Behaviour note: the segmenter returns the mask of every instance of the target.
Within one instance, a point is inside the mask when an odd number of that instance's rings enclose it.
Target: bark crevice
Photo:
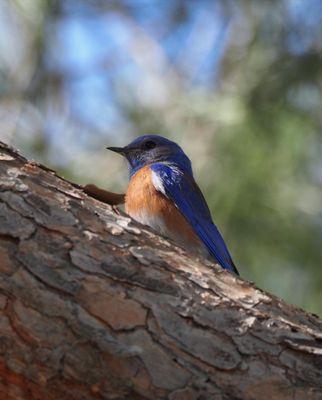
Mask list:
[[[40,400],[144,399],[195,400],[244,399],[248,400],[273,399],[321,399],[322,363],[322,322],[315,316],[292,306],[209,262],[187,254],[172,243],[130,220],[127,216],[115,213],[112,207],[86,195],[81,187],[58,177],[52,170],[27,160],[5,144],[0,144],[0,399],[33,399]]]

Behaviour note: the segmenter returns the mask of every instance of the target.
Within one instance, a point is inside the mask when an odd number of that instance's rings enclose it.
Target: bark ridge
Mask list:
[[[27,160],[7,145],[0,143],[0,398],[8,400],[25,399],[167,399],[171,400],[248,399],[322,399],[322,344],[321,321],[316,317],[292,306],[208,262],[194,258],[164,239],[123,215],[116,214],[111,207],[88,196],[78,187],[59,177],[46,167]]]

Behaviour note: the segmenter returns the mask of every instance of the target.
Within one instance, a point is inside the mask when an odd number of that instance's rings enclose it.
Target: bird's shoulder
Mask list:
[[[195,217],[211,220],[211,216],[209,208],[203,194],[195,180],[192,174],[186,172],[177,165],[168,163],[159,163],[151,166],[153,173],[152,177],[155,185],[160,191],[172,199],[172,200],[181,211],[189,204],[189,206]]]
[[[163,188],[165,182],[174,184],[179,182],[182,178],[184,174],[179,167],[170,163],[161,163],[161,162],[144,166],[140,169],[131,177],[128,188],[129,192],[137,194],[137,192],[145,193],[145,195],[155,195],[159,196],[161,192],[161,194],[165,195]]]

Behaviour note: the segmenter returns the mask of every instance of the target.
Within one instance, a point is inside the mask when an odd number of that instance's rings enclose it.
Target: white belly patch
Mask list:
[[[170,233],[165,224],[163,219],[159,217],[149,214],[145,211],[140,209],[137,213],[133,214],[131,212],[130,216],[142,224],[146,225],[150,227],[162,235],[166,236],[170,236]]]
[[[198,253],[205,257],[209,257],[209,253],[204,245],[200,241],[200,245],[193,244],[190,242],[188,243],[185,239],[179,232],[175,232],[168,229],[163,219],[163,218],[152,215],[143,210],[141,210],[134,214],[130,214],[131,217],[142,224],[149,226],[161,235],[167,237],[171,239],[180,246],[190,251]]]

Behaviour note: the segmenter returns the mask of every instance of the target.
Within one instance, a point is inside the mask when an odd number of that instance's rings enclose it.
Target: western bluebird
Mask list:
[[[125,210],[133,218],[141,223],[149,226],[163,235],[171,238],[183,247],[204,255],[211,255],[223,268],[238,274],[223,238],[213,221],[205,199],[194,179],[190,160],[178,144],[159,135],[145,135],[137,138],[126,147],[108,147],[108,149],[121,154],[126,158],[129,166],[130,179],[125,199]]]

